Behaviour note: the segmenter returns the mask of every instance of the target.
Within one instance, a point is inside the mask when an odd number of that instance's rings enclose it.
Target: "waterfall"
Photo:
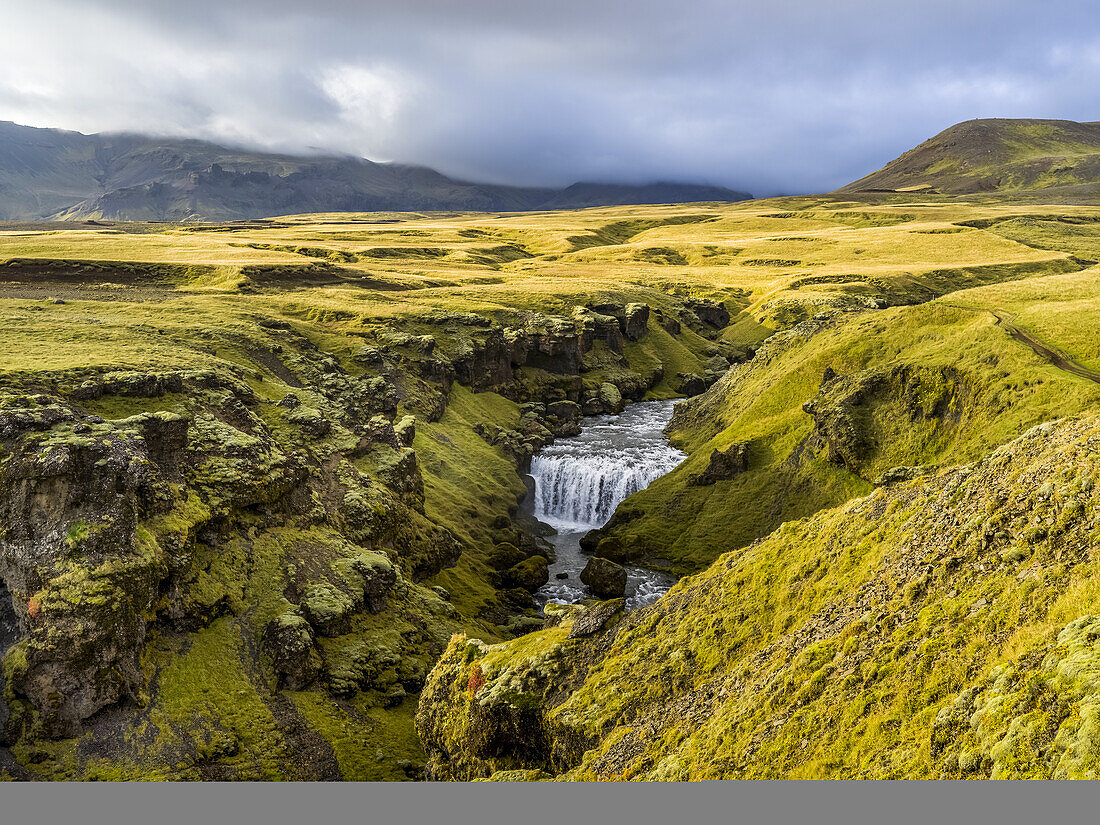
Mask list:
[[[556,441],[533,457],[530,472],[535,482],[534,513],[538,519],[559,530],[588,530],[604,525],[627,496],[646,487],[654,480],[675,468],[685,457],[684,453],[669,447],[663,433],[663,428],[671,416],[672,402],[650,402],[631,405],[619,416],[602,415],[586,420],[582,433],[577,436]]]
[[[603,415],[585,419],[580,435],[557,440],[533,457],[530,472],[534,480],[533,510],[535,517],[558,531],[552,539],[557,559],[550,567],[551,578],[535,596],[541,606],[549,602],[572,603],[588,597],[588,590],[578,578],[588,559],[579,546],[582,533],[605,524],[625,497],[648,486],[652,481],[675,468],[686,456],[668,445],[662,430],[672,415],[673,401],[632,403],[618,416]],[[625,564],[627,572],[626,608],[633,609],[654,602],[675,582],[667,573]]]
[[[633,493],[645,488],[654,480],[673,469],[682,460],[682,456],[669,448],[620,448],[614,453],[608,454],[592,450],[590,445],[565,444],[557,449],[552,445],[532,460],[531,474],[535,481],[535,514],[538,519],[558,529],[577,530],[597,528],[605,524],[611,517],[619,503]]]

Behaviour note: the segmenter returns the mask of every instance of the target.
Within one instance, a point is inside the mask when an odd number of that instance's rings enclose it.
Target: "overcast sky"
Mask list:
[[[991,116],[1100,120],[1100,12],[1094,2],[976,0],[724,0],[394,0],[390,2],[248,0],[1,0],[0,5],[0,120],[90,132],[123,130],[197,137],[273,150],[322,150],[433,166],[453,176],[499,183],[561,185],[582,179],[634,182],[669,180],[716,183],[760,193],[827,191],[863,175],[956,121]]]

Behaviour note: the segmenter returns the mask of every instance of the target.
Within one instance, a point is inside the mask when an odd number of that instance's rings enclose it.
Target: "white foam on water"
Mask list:
[[[669,446],[662,430],[672,416],[673,401],[632,403],[620,416],[597,416],[584,421],[581,435],[559,439],[533,457],[530,472],[534,480],[534,516],[559,531],[554,540],[558,560],[550,568],[551,580],[535,595],[538,603],[574,603],[590,595],[578,577],[588,558],[580,552],[579,540],[586,531],[605,525],[621,502],[676,467],[687,456]],[[627,607],[631,609],[653,603],[670,587],[674,580],[669,575],[628,565]],[[568,574],[566,579],[555,578],[558,573]]]

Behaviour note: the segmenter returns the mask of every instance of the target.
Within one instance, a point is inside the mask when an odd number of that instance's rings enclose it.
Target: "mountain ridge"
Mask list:
[[[238,149],[196,139],[155,138],[131,133],[92,134],[24,126],[0,121],[0,220],[87,219],[142,220],[217,220],[254,218],[310,212],[460,210],[499,212],[712,200],[732,202],[752,198],[748,193],[715,186],[662,182],[640,185],[579,182],[567,188],[506,186],[453,179],[429,167],[395,163],[379,163],[351,156],[278,154]]]

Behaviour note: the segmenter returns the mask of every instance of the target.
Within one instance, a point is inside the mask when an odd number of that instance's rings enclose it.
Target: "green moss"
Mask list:
[[[1100,606],[1093,562],[1081,555],[1070,580],[1056,556],[1081,554],[1083,524],[1033,546],[1032,570],[1046,570],[1046,577],[1022,576],[993,552],[968,545],[961,563],[934,574],[929,559],[952,556],[956,538],[972,531],[991,502],[1023,517],[1046,506],[1033,493],[1051,473],[1068,480],[1088,471],[1097,422],[1092,420],[1046,431],[1034,430],[991,461],[859,500],[784,527],[744,550],[723,556],[704,573],[681,581],[666,598],[622,627],[608,651],[572,650],[561,640],[569,624],[490,647],[457,644],[432,679],[433,689],[453,691],[421,709],[431,748],[465,741],[461,719],[475,667],[479,701],[532,709],[542,715],[571,779],[603,778],[689,779],[747,777],[1091,776],[1097,760],[1088,697],[1094,686],[1095,612]],[[567,672],[580,661],[589,669],[560,705],[531,692],[533,673],[553,662]],[[524,769],[548,769],[538,756],[517,751],[471,765],[469,745],[455,758],[469,770],[499,769],[515,758]],[[571,742],[589,742],[590,752],[568,750]],[[969,483],[971,495],[956,498],[955,491]],[[1082,617],[1061,629],[1066,615]]]
[[[238,779],[283,779],[285,742],[269,709],[260,695],[271,688],[250,674],[249,657],[242,646],[241,627],[237,622],[227,618],[216,620],[207,628],[193,635],[184,650],[173,650],[174,644],[159,648],[150,661],[156,669],[156,693],[149,720],[151,726],[164,730],[174,730],[181,739],[184,752],[193,749],[193,759],[202,760],[213,739],[224,745],[219,761],[231,768]]]
[[[65,542],[70,550],[74,550],[83,541],[90,535],[90,529],[88,524],[82,521],[78,521],[71,524],[65,535]]]
[[[319,732],[333,748],[343,779],[350,781],[399,781],[409,779],[423,763],[425,758],[414,728],[415,702],[407,701],[393,710],[366,706],[362,702],[338,703],[321,694],[313,692],[297,692],[290,695],[298,712],[311,729]]]

